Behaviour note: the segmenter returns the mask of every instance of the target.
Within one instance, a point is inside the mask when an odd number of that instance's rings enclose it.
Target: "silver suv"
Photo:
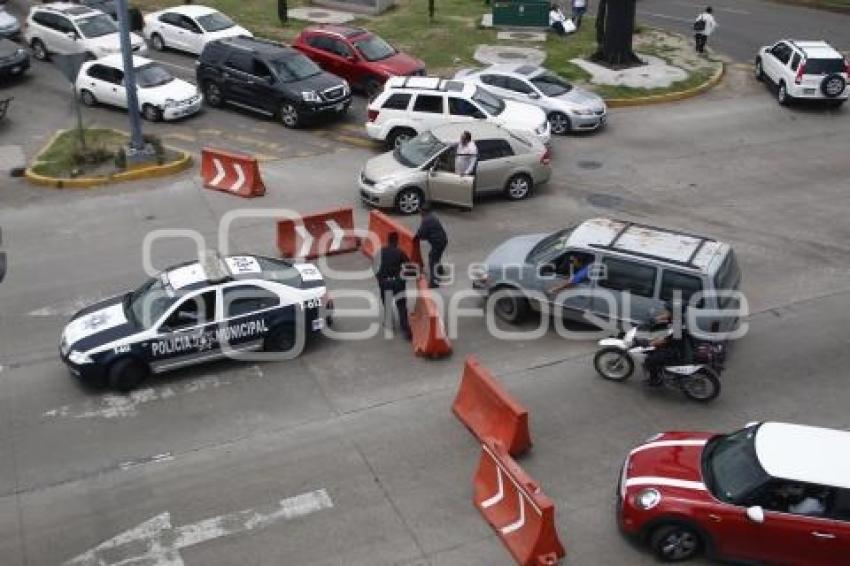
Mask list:
[[[765,79],[776,86],[778,102],[784,106],[798,99],[822,100],[835,107],[842,105],[850,96],[850,63],[837,51],[824,41],[781,40],[772,46],[767,46],[760,49],[755,61],[754,70],[756,78],[761,81]]]

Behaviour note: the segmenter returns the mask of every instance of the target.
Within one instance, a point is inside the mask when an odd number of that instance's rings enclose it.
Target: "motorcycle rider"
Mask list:
[[[665,304],[651,319],[650,330],[653,334],[660,333],[648,342],[654,349],[648,353],[645,364],[649,374],[648,385],[657,386],[662,384],[662,368],[671,365],[681,365],[689,363],[692,357],[692,339],[683,325],[674,325],[673,310]]]

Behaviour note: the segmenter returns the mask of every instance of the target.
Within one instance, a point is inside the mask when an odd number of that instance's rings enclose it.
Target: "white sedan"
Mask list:
[[[219,39],[243,36],[254,37],[249,31],[233,22],[229,17],[214,9],[204,6],[190,4],[177,6],[148,14],[144,18],[143,34],[153,48],[160,51],[171,48],[195,54],[200,54],[207,42]]]
[[[172,120],[198,113],[202,104],[202,97],[195,85],[174,77],[160,65],[148,59],[136,56],[133,61],[137,86],[137,95],[140,111],[145,118],[152,121]],[[121,56],[116,54],[82,64],[76,83],[76,90],[82,102],[88,106],[104,104],[127,109],[127,95],[124,83],[124,69]]]

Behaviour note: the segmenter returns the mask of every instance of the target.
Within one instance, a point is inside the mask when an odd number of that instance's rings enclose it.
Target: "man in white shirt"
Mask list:
[[[462,135],[456,151],[455,166],[455,171],[459,176],[474,175],[475,167],[477,162],[478,152],[477,147],[473,141],[470,132],[464,131]]]
[[[562,36],[566,34],[564,23],[567,19],[557,4],[553,4],[550,6],[549,19],[549,25],[557,34]]]
[[[713,9],[709,6],[699,15],[694,23],[696,50],[699,53],[704,53],[705,47],[709,36],[716,30],[717,23],[713,15]]]

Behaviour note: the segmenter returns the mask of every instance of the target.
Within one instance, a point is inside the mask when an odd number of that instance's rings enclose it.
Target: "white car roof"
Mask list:
[[[114,53],[92,61],[91,64],[102,64],[123,70],[124,67],[122,54],[118,53]],[[155,61],[143,57],[134,55],[132,58],[134,69]]]
[[[850,432],[841,430],[802,425],[771,422],[766,422],[759,426],[755,440],[755,451],[761,465],[767,473],[773,477],[794,481],[850,489]]]
[[[843,58],[843,55],[833,48],[830,44],[825,41],[819,40],[788,40],[789,43],[803,51],[808,58],[815,58],[838,59]]]
[[[217,12],[220,11],[213,8],[201,5],[188,4],[190,5],[180,5],[171,7],[161,10],[162,13],[168,12],[175,13],[192,17],[197,17]]]
[[[392,76],[385,82],[385,90],[409,89],[419,91],[434,91],[439,93],[450,92],[463,96],[468,97],[472,95],[476,87],[475,85],[452,79],[443,79],[439,77],[403,76]]]

